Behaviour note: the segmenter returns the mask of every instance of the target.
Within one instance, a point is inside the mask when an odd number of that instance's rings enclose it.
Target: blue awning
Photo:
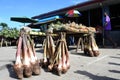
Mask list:
[[[58,16],[54,16],[47,18],[38,20],[40,24],[41,23],[44,23],[52,21],[59,19],[62,19],[62,17],[57,15]]]
[[[28,26],[35,26],[44,24],[50,22],[60,19],[62,19],[62,17],[57,15],[58,16],[54,16],[47,18],[38,20],[38,22],[37,23],[33,23]]]

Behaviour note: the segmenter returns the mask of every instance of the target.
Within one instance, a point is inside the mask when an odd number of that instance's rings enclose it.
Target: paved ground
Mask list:
[[[71,67],[66,74],[62,74],[61,76],[58,76],[50,72],[47,72],[43,69],[41,69],[41,75],[35,76],[33,76],[29,78],[23,78],[23,80],[120,80],[120,49],[105,48],[105,49],[100,48],[100,56],[96,57],[89,57],[84,55],[83,52],[79,51],[78,53],[75,53],[75,49],[71,49],[70,52],[70,59]],[[3,47],[1,48],[0,49],[0,80],[17,80],[17,79],[12,67],[13,63],[14,60],[15,62],[15,59],[16,47]],[[43,49],[41,48],[36,48],[37,55],[40,60],[42,57]]]

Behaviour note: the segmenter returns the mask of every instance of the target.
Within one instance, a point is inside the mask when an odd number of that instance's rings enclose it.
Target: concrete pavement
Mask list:
[[[77,53],[76,53],[74,48],[73,48],[71,49],[70,50],[70,63],[71,67],[66,74],[62,74],[61,76],[58,76],[50,72],[47,72],[43,69],[41,69],[41,74],[37,76],[33,76],[29,78],[23,78],[23,80],[120,80],[120,49],[104,48],[100,48],[99,50],[101,54],[97,57],[89,57],[84,55],[82,51],[78,50],[80,51]],[[15,60],[16,47],[14,46],[12,47],[4,47],[0,48],[0,80],[19,80],[16,77],[15,73],[14,73],[12,65]],[[36,48],[37,57],[40,59],[42,58],[43,49],[41,48]]]

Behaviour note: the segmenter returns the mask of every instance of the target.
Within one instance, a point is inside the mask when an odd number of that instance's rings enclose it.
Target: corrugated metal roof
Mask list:
[[[66,11],[73,9],[81,8],[87,6],[92,5],[90,4],[95,4],[106,0],[92,0],[90,1],[89,1],[81,3],[67,7],[60,9],[56,10],[46,13],[42,14],[32,17],[34,19],[41,19],[53,16],[62,14],[66,13]],[[88,6],[88,8],[89,8],[89,7]]]

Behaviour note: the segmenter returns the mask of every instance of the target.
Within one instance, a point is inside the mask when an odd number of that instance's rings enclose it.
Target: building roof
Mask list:
[[[91,0],[86,2],[80,3],[78,3],[78,4],[63,8],[49,12],[35,16],[32,17],[32,19],[39,19],[40,20],[52,17],[53,16],[57,16],[55,15],[62,16],[64,18],[66,12],[72,9],[77,9],[79,11],[87,11],[88,10],[97,8],[102,7],[107,5],[111,5],[118,4],[120,3],[120,0]],[[33,28],[39,28],[39,24],[40,25],[44,24],[40,22],[32,24],[28,25]],[[45,21],[44,23],[46,23]]]
[[[46,13],[35,16],[31,17],[34,19],[41,19],[53,16],[58,15],[60,15],[66,13],[66,11],[73,9],[79,9],[77,8],[81,9],[79,8],[84,9],[86,9],[82,7],[88,6],[90,6],[92,3],[92,5],[96,3],[98,3],[106,0],[91,0],[89,1],[85,2],[74,5],[60,9],[56,10]],[[91,5],[91,7],[92,7],[92,6]],[[88,8],[89,8],[90,7],[88,7]]]
[[[66,13],[66,11],[73,9],[79,9],[77,10],[81,11],[94,8],[99,7],[106,5],[108,5],[120,3],[120,0],[89,0],[91,1],[87,1],[82,3],[78,3],[78,4],[67,7],[56,10],[42,14],[35,16],[31,17],[34,19],[42,19],[53,16],[58,15],[62,15]]]

